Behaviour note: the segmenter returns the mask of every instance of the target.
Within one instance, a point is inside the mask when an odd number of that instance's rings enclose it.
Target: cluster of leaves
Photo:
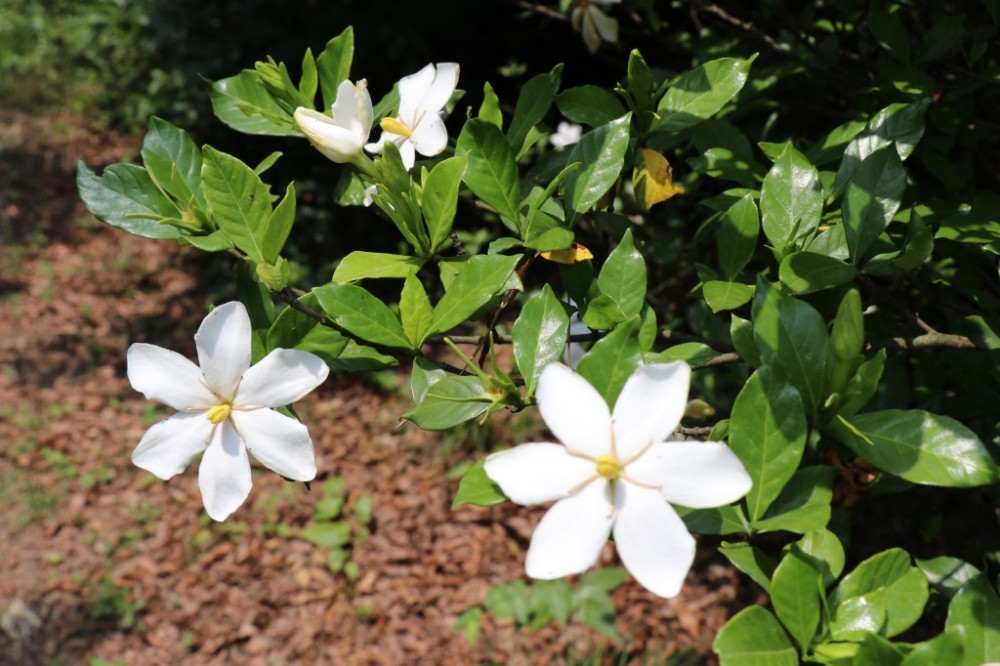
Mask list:
[[[726,441],[754,479],[750,494],[732,507],[682,511],[692,532],[741,536],[721,551],[771,595],[774,612],[749,608],[732,619],[715,643],[725,663],[796,663],[979,663],[1000,658],[991,575],[1000,545],[975,522],[995,523],[998,473],[996,456],[1000,290],[996,286],[1000,204],[976,166],[991,163],[982,128],[997,128],[982,108],[1000,60],[990,40],[1000,22],[995,2],[968,12],[876,2],[867,12],[841,2],[800,11],[794,31],[769,30],[770,20],[739,22],[719,7],[714,15],[760,43],[761,54],[747,53],[723,29],[708,29],[693,56],[699,65],[681,72],[650,67],[637,49],[628,54],[618,86],[563,86],[561,65],[527,80],[514,102],[504,104],[489,82],[467,112],[452,148],[409,173],[391,143],[369,169],[344,168],[336,189],[340,206],[360,205],[369,184],[384,228],[398,231],[398,253],[353,250],[341,258],[330,280],[307,291],[296,290],[283,251],[295,220],[295,188],[278,198],[260,178],[277,154],[253,168],[230,154],[197,145],[171,124],[153,118],[142,153],[145,166],[114,165],[98,176],[81,164],[77,183],[94,215],[127,231],[239,256],[237,287],[253,318],[255,360],[277,346],[315,351],[337,370],[356,371],[412,362],[410,422],[437,431],[531,405],[541,370],[580,341],[589,347],[571,353],[577,369],[612,406],[626,379],[640,364],[684,360],[701,369],[696,384],[728,416],[712,426],[709,438]],[[296,83],[287,65],[272,58],[212,85],[213,108],[222,122],[243,133],[299,137],[292,115],[296,106],[329,108],[339,83],[355,75],[353,31],[346,30],[315,56],[307,51]],[[506,499],[477,464],[464,475],[455,503],[492,504]],[[923,542],[900,529],[887,536],[869,513],[900,508],[899,520],[926,511],[938,524],[922,527]],[[560,151],[546,141],[559,117],[587,127],[578,143]],[[513,614],[524,622],[565,615],[529,603],[537,585]],[[395,114],[399,95],[390,89],[375,107],[375,120]],[[959,520],[939,507],[945,492],[961,493]],[[467,366],[464,371],[440,361],[440,345],[450,345]],[[930,537],[963,557],[940,560]],[[846,82],[836,102],[828,101],[829,81]],[[670,162],[690,169],[675,185]],[[510,361],[498,362],[500,344],[511,344]],[[849,560],[860,562],[830,592]],[[871,67],[859,74],[842,52]],[[889,641],[909,629],[915,638],[907,643]],[[873,100],[858,110],[840,99]],[[469,357],[451,339],[474,345]],[[274,297],[291,306],[277,312]]]
[[[344,511],[346,500],[346,484],[343,478],[338,476],[324,482],[320,488],[322,496],[314,508],[313,523],[301,530],[299,536],[303,539],[329,550],[328,565],[333,572],[342,573],[349,580],[356,580],[360,574],[359,566],[351,557],[351,553],[362,546],[369,535],[369,528],[372,522],[372,503],[369,495],[361,496],[354,504],[351,515],[346,515]]]

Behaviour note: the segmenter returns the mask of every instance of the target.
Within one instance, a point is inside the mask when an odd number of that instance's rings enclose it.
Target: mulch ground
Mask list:
[[[712,663],[710,641],[741,601],[753,601],[754,595],[706,542],[679,598],[659,600],[630,580],[613,594],[624,643],[614,644],[577,621],[564,630],[553,624],[535,631],[485,615],[479,640],[472,646],[453,626],[459,614],[482,603],[490,586],[521,579],[527,540],[543,511],[512,506],[449,509],[457,482],[446,479],[447,470],[474,456],[462,442],[398,423],[407,406],[405,392],[384,384],[403,384],[403,373],[378,383],[354,376],[335,376],[296,407],[314,437],[321,474],[310,490],[256,468],[251,498],[225,523],[212,523],[202,510],[195,465],[166,484],[130,464],[130,453],[148,426],[166,413],[128,387],[124,355],[130,342],[149,341],[194,356],[192,335],[205,312],[211,287],[198,281],[206,259],[176,244],[137,238],[95,222],[79,203],[74,183],[76,158],[96,168],[136,157],[140,140],[97,129],[74,116],[42,116],[6,111],[0,114],[0,615],[7,620],[0,635],[0,664],[426,664],[667,663],[667,656],[686,649],[689,663]],[[359,573],[354,581],[329,569],[328,551],[297,537],[311,523],[324,479],[343,477],[348,512],[364,495],[373,501],[371,535],[351,551]],[[506,445],[504,423],[494,428],[488,447]],[[610,543],[601,558],[604,566],[619,565]]]

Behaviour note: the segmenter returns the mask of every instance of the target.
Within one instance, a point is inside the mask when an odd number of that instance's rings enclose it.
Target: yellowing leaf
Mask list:
[[[553,251],[546,251],[539,253],[543,258],[556,263],[565,264],[573,264],[594,258],[590,250],[578,243],[574,243],[571,247],[563,250]]]
[[[667,159],[659,153],[651,149],[641,148],[633,174],[633,183],[635,196],[639,204],[645,211],[649,211],[652,206],[684,192],[683,187],[673,185],[672,169]]]

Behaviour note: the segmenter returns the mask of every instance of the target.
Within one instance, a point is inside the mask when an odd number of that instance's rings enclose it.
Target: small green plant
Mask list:
[[[360,574],[358,564],[352,557],[353,552],[362,545],[369,535],[372,521],[372,499],[366,495],[357,499],[351,512],[345,512],[346,499],[346,484],[342,477],[337,476],[323,483],[321,487],[322,497],[315,505],[313,519],[313,524],[302,529],[299,537],[321,547],[329,549],[328,565],[333,572],[342,574],[351,581],[357,580]]]
[[[105,576],[100,582],[87,612],[87,625],[91,627],[104,623],[114,623],[123,629],[129,629],[135,626],[138,614],[146,607],[146,600],[134,598],[129,589],[115,585],[109,578]]]

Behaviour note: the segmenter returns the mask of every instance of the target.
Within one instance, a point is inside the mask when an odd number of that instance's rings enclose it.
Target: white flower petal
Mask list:
[[[533,534],[526,558],[526,574],[532,578],[549,580],[585,571],[596,562],[614,521],[614,515],[611,509],[610,484],[602,478],[592,482],[572,496],[558,501],[544,516]]]
[[[266,467],[286,478],[298,481],[309,481],[316,477],[315,455],[312,442],[305,425],[276,411],[269,409],[258,409],[249,411],[233,410],[231,418],[249,453]]]
[[[132,455],[133,464],[152,473],[160,479],[167,480],[186,469],[192,459],[205,450],[212,432],[213,425],[208,419],[205,412],[189,412],[176,414],[155,424],[146,431]]]
[[[398,89],[400,100],[396,117],[405,125],[411,128],[417,124],[417,117],[425,96],[434,82],[435,76],[435,69],[433,64],[429,64],[417,72],[401,79],[398,84]]]
[[[695,555],[695,541],[678,515],[656,490],[642,488],[625,482],[616,484],[617,515],[613,531],[617,550],[624,565],[636,580],[647,589],[662,597],[672,597],[678,594]]]
[[[414,166],[415,160],[415,146],[410,140],[404,140],[398,144],[401,158],[405,168],[409,171]]]
[[[685,411],[690,381],[690,366],[681,361],[672,363],[647,365],[639,368],[627,380],[617,400],[613,414],[617,451],[620,459],[627,460],[649,442],[661,442],[667,439],[679,423]]]
[[[617,20],[604,14],[602,11],[593,6],[588,7],[588,15],[601,39],[608,42],[613,43],[618,41],[619,24]]]
[[[681,442],[663,442],[655,444],[642,456],[627,467],[626,473],[632,478],[661,487],[660,493],[668,502],[690,508],[712,508],[729,504],[744,496],[752,487],[752,479],[739,459],[724,443],[685,441]]]
[[[362,143],[367,140],[370,133],[373,122],[373,107],[371,98],[367,88],[367,81],[363,79],[357,82],[356,88],[357,92],[356,99],[355,124],[355,129],[363,129],[363,136]]]
[[[373,154],[379,154],[382,152],[385,141],[389,140],[396,135],[383,131],[378,140],[371,143],[365,144],[364,149]]]
[[[329,117],[314,110],[303,107],[298,107],[295,112],[294,117],[296,123],[309,140],[311,144],[321,152],[327,158],[338,163],[348,163],[361,152],[362,145],[368,138],[367,131],[361,133],[355,128],[342,126]]]
[[[246,449],[229,420],[216,427],[214,436],[203,457],[199,469],[199,484],[204,505],[209,516],[217,521],[223,521],[243,504],[251,489],[252,485],[250,465]]]
[[[231,398],[241,375],[250,367],[251,355],[251,322],[245,307],[238,300],[217,307],[206,316],[195,336],[195,340],[202,373],[209,388],[221,397],[227,399]]]
[[[596,457],[610,453],[610,414],[604,399],[585,379],[562,364],[553,363],[545,367],[540,377],[536,394],[539,409],[546,424],[560,442],[569,448],[583,452]]]
[[[487,474],[513,502],[524,505],[538,504],[564,498],[579,484],[596,473],[595,462],[568,454],[565,446],[549,443],[526,443],[511,449],[491,454],[486,460],[484,467]]]
[[[600,38],[593,21],[590,9],[589,7],[583,10],[582,17],[581,35],[587,48],[590,53],[596,53],[600,45]]]
[[[312,353],[298,350],[275,349],[244,373],[233,404],[239,407],[275,407],[290,404],[300,399],[325,381],[329,373],[329,368],[320,357]]]
[[[455,63],[439,63],[436,67],[436,73],[432,83],[421,101],[419,112],[425,115],[438,115],[445,107],[456,89],[460,71],[459,65]],[[416,118],[418,125],[427,118]]]
[[[441,118],[435,114],[424,117],[417,126],[410,139],[416,150],[422,155],[429,157],[438,155],[447,147],[448,137],[446,128]]]
[[[147,398],[167,405],[180,411],[198,408],[209,408],[220,402],[205,385],[201,370],[192,362],[180,354],[155,345],[143,343],[135,343],[129,347],[127,354],[127,374],[132,387],[143,394]]]
[[[351,81],[345,79],[338,87],[336,97],[331,109],[332,115],[332,122],[336,125],[346,129],[350,129],[354,123],[357,113],[358,106],[357,101],[357,89]]]

